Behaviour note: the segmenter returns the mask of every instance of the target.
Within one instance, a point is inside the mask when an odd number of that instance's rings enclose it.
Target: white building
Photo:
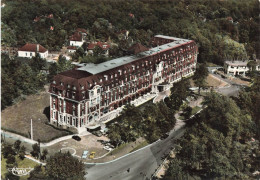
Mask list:
[[[81,32],[75,32],[70,38],[70,46],[75,47],[81,47],[85,41],[83,38],[83,36]]]
[[[250,70],[249,69],[247,65],[249,61],[225,61],[224,64],[224,70],[226,74],[234,76],[236,75],[240,75],[245,76],[246,72]],[[259,71],[260,71],[260,65],[258,61],[256,63],[256,70]]]
[[[22,57],[31,58],[36,56],[36,53],[40,53],[39,54],[41,58],[47,58],[48,54],[48,50],[44,48],[44,47],[39,44],[31,44],[27,43],[27,44],[23,46],[23,47],[18,50],[18,57]]]

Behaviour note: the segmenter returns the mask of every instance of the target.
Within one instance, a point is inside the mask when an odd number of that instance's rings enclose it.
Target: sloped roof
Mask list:
[[[94,50],[95,46],[98,46],[104,50],[106,50],[110,48],[110,45],[108,43],[98,42],[96,43],[91,43],[88,45],[88,49],[92,50],[93,48]]]
[[[141,44],[139,43],[137,43],[135,44],[128,49],[128,51],[132,52],[133,54],[137,54],[141,52],[147,51],[150,49],[148,48],[147,48]]]
[[[77,79],[85,78],[92,75],[93,74],[88,73],[90,72],[83,71],[79,71],[75,69],[71,69],[73,70],[70,70],[63,72],[58,75],[61,75],[67,77],[69,77]]]
[[[76,31],[78,32],[87,33],[87,30],[83,28],[77,28]]]
[[[33,44],[27,43],[27,44],[20,48],[19,51],[23,51],[36,52],[37,50],[37,44]],[[47,49],[46,49],[42,46],[39,44],[38,43],[39,47],[39,51],[37,51],[43,53],[47,51]]]
[[[68,46],[67,49],[77,50],[77,47],[75,46]]]
[[[71,41],[82,41],[82,34],[78,32],[75,32],[70,38]]]

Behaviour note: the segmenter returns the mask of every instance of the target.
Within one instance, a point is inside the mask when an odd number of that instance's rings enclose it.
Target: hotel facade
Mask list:
[[[193,75],[196,67],[198,50],[196,43],[192,40],[183,39],[161,35],[157,35],[151,41],[151,48],[146,51],[140,52],[136,55],[123,57],[115,59],[99,64],[81,64],[75,69],[63,72],[54,77],[49,89],[50,97],[50,123],[59,125],[64,128],[69,127],[76,128],[78,132],[86,131],[86,128],[90,128],[102,123],[106,120],[112,118],[111,114],[115,113],[118,109],[122,109],[122,106],[148,94],[152,94],[156,95],[159,91],[162,84],[166,84],[170,85],[184,77]]]

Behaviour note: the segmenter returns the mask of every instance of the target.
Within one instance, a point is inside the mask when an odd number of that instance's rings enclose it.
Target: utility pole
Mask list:
[[[31,138],[33,141],[33,132],[32,119],[31,120]]]

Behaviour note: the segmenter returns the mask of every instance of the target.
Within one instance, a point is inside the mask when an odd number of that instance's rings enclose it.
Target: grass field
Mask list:
[[[223,86],[227,85],[227,83],[223,81],[221,81],[215,77],[213,75],[209,74],[206,79],[206,83],[207,85],[205,86],[216,87],[225,87]],[[190,83],[193,88],[195,85],[193,80],[191,79],[190,78]]]
[[[38,165],[37,163],[31,160],[26,158],[23,160],[22,160],[18,157],[16,156],[17,168],[33,168],[37,165]],[[4,179],[6,172],[7,174],[6,163],[6,159],[2,157],[1,160],[1,179]],[[21,180],[25,180],[28,179],[29,175],[25,176],[21,176],[20,178]]]
[[[149,144],[146,140],[140,144],[132,150],[129,152],[133,152],[144,147],[148,145]]]
[[[41,92],[41,93],[29,96],[24,100],[12,106],[8,107],[1,112],[1,116],[2,129],[22,135],[26,137],[30,137],[30,124],[32,118],[33,124],[33,129],[34,141],[39,139],[43,142],[49,141],[56,137],[60,137],[69,134],[69,132],[59,130],[48,125],[49,119],[46,115],[49,111],[49,94],[45,91]]]

